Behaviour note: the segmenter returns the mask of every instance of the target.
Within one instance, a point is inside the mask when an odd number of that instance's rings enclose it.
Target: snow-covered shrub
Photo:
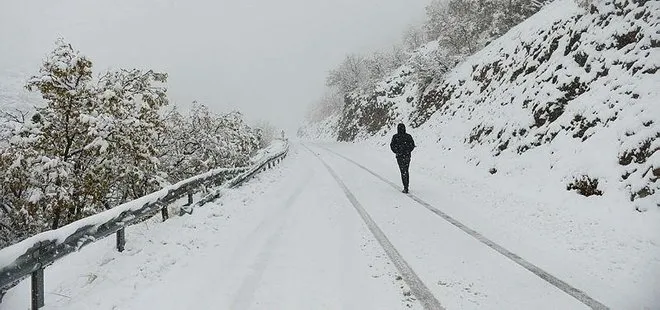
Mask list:
[[[588,197],[594,195],[602,196],[603,192],[597,188],[599,183],[598,179],[592,178],[588,176],[584,176],[575,179],[567,185],[567,190],[574,190],[581,195]]]

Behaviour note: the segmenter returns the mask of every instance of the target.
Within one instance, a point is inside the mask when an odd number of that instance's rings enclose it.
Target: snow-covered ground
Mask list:
[[[242,187],[228,191],[220,200],[196,210],[192,215],[174,218],[164,224],[155,220],[135,226],[127,231],[127,247],[124,253],[115,252],[113,238],[107,238],[66,257],[46,269],[46,309],[416,309],[422,307],[395,266],[360,217],[353,204],[322,162],[327,164],[432,294],[447,309],[583,309],[587,306],[446,221],[369,172],[333,153],[342,154],[394,183],[399,184],[394,158],[383,146],[340,144],[307,144],[319,158],[299,144],[293,144],[288,157],[277,168],[260,174]],[[462,160],[434,158],[432,151],[421,147],[413,156],[411,183],[412,194],[543,270],[609,307],[616,309],[660,308],[660,212],[636,214],[586,201],[579,209],[565,205],[578,199],[565,193],[535,194],[518,190],[504,178],[484,179]],[[0,309],[29,309],[29,279],[9,291],[0,305]]]
[[[441,156],[435,145],[423,145],[415,150],[411,166],[411,192],[464,224],[551,274],[586,292],[590,296],[614,309],[660,309],[660,212],[632,213],[608,199],[583,197],[561,189],[537,188],[535,184],[527,185],[514,178],[499,174],[491,175],[482,168],[467,164],[461,155]],[[387,146],[347,144],[332,143],[331,149],[350,158],[394,182],[400,183],[395,161]],[[483,308],[518,308],[506,303]],[[526,294],[520,293],[522,299]]]

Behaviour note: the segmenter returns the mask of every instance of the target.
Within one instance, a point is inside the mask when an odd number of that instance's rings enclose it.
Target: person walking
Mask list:
[[[409,193],[409,167],[411,158],[411,154],[415,146],[414,140],[410,134],[406,133],[405,124],[401,123],[397,127],[397,134],[394,135],[390,144],[391,151],[395,154],[400,171],[403,184],[403,193]]]

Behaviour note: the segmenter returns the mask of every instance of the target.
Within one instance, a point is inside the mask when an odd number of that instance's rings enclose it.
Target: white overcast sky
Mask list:
[[[111,68],[139,67],[163,71],[169,74],[168,90],[171,102],[185,108],[195,99],[218,112],[239,109],[251,120],[266,119],[281,127],[293,130],[298,126],[308,105],[322,94],[326,73],[351,52],[368,52],[389,47],[400,39],[402,33],[409,25],[420,23],[424,17],[424,7],[430,0],[133,0],[0,0],[0,85],[0,91],[20,90],[20,85],[32,74],[36,73],[43,57],[50,51],[57,37],[62,36],[93,61],[97,72]]]

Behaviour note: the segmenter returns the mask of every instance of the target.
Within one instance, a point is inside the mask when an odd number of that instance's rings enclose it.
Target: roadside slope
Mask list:
[[[311,124],[306,127],[323,127],[310,132],[335,132],[338,141],[374,140],[383,143],[399,121],[411,125],[420,145],[430,145],[439,158],[451,157],[481,167],[484,174],[493,169],[523,183],[533,183],[539,188],[571,188],[586,194],[604,195],[607,199],[642,212],[656,207],[660,201],[660,108],[656,101],[660,96],[660,4],[656,1],[595,1],[589,12],[579,8],[570,0],[557,0],[460,64],[452,72],[423,84],[410,65],[404,65],[378,85],[372,94],[353,94],[346,99],[343,111],[335,123]],[[438,45],[432,42],[414,52],[429,57],[438,52]]]

